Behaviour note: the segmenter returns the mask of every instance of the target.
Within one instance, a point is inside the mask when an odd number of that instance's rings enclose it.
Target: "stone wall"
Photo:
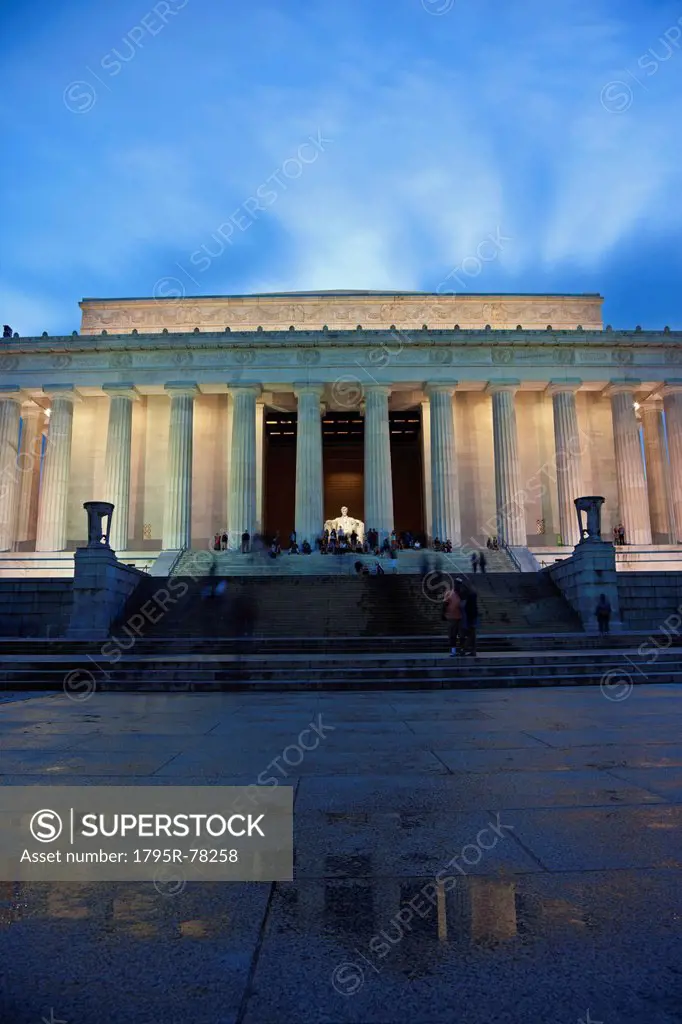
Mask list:
[[[596,609],[601,593],[605,595],[612,609],[611,630],[617,632],[623,628],[620,611],[614,548],[611,543],[589,540],[576,546],[572,556],[556,563],[542,572],[548,574],[570,605],[580,616],[584,630],[590,633],[596,633],[598,629]]]
[[[73,598],[73,580],[22,580],[0,581],[0,637],[52,637],[64,635],[69,622]]]
[[[618,591],[622,618],[627,629],[646,630],[654,633],[677,630],[678,635],[682,633],[682,614],[679,610],[682,606],[682,572],[618,572],[617,577]]]

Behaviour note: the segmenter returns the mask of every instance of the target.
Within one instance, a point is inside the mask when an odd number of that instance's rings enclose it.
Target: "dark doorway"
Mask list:
[[[296,444],[296,413],[286,413],[276,412],[266,408],[264,415],[264,531],[267,536],[273,536],[278,529],[283,542],[294,528],[295,510]]]
[[[322,420],[324,508],[324,520],[339,516],[341,507],[347,506],[351,515],[364,521],[364,418],[357,412],[326,414]],[[266,409],[264,437],[264,514],[266,534],[272,535],[277,529],[284,540],[294,528],[295,512],[296,445],[297,420],[296,413],[281,413]],[[389,415],[395,528],[397,532],[410,531],[418,535],[424,528],[421,440],[421,418],[418,409]]]
[[[423,480],[421,442],[421,417],[420,410],[409,410],[389,414],[390,428],[392,475],[395,529],[398,534],[409,530],[416,535],[422,534],[424,527],[423,496]]]

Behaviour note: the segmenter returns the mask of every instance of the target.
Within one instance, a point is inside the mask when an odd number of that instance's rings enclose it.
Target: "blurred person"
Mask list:
[[[442,619],[448,623],[449,627],[450,656],[454,657],[462,654],[461,647],[463,637],[462,632],[462,601],[458,586],[455,584],[445,598],[443,603],[442,612]]]

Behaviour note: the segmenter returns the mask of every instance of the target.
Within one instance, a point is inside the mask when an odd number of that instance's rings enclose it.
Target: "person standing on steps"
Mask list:
[[[608,635],[609,631],[609,626],[611,614],[611,606],[605,594],[602,592],[595,610],[600,636]]]
[[[471,559],[472,570],[473,574],[476,574],[479,564],[479,558],[476,552],[472,552]]]
[[[246,555],[249,551],[250,539],[250,533],[246,529],[241,536],[241,553]]]
[[[481,574],[485,574],[486,569],[487,561],[485,554],[482,550],[479,556],[479,567]]]
[[[449,623],[450,656],[455,657],[461,653],[460,647],[462,636],[462,603],[457,580],[454,586],[446,596],[443,605],[442,618]]]

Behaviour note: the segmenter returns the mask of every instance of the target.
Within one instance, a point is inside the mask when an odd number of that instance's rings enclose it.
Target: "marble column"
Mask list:
[[[32,401],[24,403],[21,409],[21,429],[20,450],[17,462],[19,473],[19,496],[17,506],[15,538],[17,545],[28,542],[35,544],[37,523],[40,479],[40,467],[43,438],[43,424],[44,414],[42,408]]]
[[[667,461],[663,420],[663,403],[659,400],[650,399],[639,408],[643,432],[647,486],[652,538],[655,543],[671,543],[669,505]]]
[[[110,544],[114,551],[124,551],[128,549],[130,502],[130,485],[132,422],[132,404],[139,397],[133,384],[103,384],[103,391],[110,396],[109,416],[105,462],[105,500],[113,503],[115,507],[110,538]]]
[[[434,537],[433,528],[432,477],[431,454],[431,412],[429,399],[421,401],[421,445],[423,488],[424,529],[429,545]]]
[[[264,429],[265,403],[257,400],[255,411],[256,451],[256,505],[255,534],[262,534],[264,530],[264,524],[265,514],[264,510],[265,490],[265,456]]]
[[[80,399],[72,385],[43,387],[44,392],[51,400],[51,407],[48,432],[44,454],[40,489],[36,544],[36,551],[60,551],[66,548],[67,534],[68,493],[70,476],[74,404]]]
[[[172,382],[165,385],[171,402],[166,471],[166,491],[162,545],[164,550],[174,550],[191,547],[193,430],[194,397],[199,393],[196,383]]]
[[[619,502],[619,517],[625,528],[626,544],[651,544],[652,540],[648,501],[648,494],[641,446],[639,425],[634,406],[636,392],[641,385],[639,381],[612,381],[606,392],[610,398],[612,414]]]
[[[584,494],[582,467],[582,438],[578,426],[575,394],[582,382],[577,380],[558,382],[551,382],[547,391],[552,396],[559,517],[559,529],[563,544],[572,547],[581,540],[577,520],[574,499]]]
[[[316,538],[323,530],[323,473],[322,450],[321,397],[324,389],[322,385],[306,384],[294,384],[294,390],[298,403],[297,428],[295,513],[295,526],[299,547],[306,539],[314,551]]]
[[[19,428],[21,404],[21,393],[12,386],[0,388],[0,551],[9,551],[13,549],[15,540],[15,526],[20,476],[18,462]]]
[[[455,436],[453,399],[456,382],[445,384],[428,384],[425,390],[430,403],[431,467],[432,489],[432,522],[433,538],[452,541],[453,546],[461,544],[461,528]]]
[[[509,546],[527,546],[527,537],[525,518],[525,496],[522,483],[515,404],[515,397],[520,381],[489,382],[486,390],[492,397],[493,434],[495,467],[496,513],[498,537]]]
[[[670,466],[670,479],[673,516],[673,543],[682,543],[682,380],[667,380],[661,392],[663,398],[668,451]]]
[[[230,511],[230,482],[231,464],[233,421],[234,403],[231,395],[228,393],[227,398],[225,446],[226,456],[226,482],[225,505],[225,527],[229,537],[230,525],[229,519]]]
[[[232,440],[230,463],[229,518],[230,530],[230,548],[240,550],[242,533],[247,531],[253,539],[256,528],[257,514],[256,491],[256,400],[262,391],[259,385],[230,386],[229,391],[233,401]]]
[[[376,528],[379,535],[379,544],[394,530],[390,440],[388,405],[390,387],[382,385],[370,385],[364,387],[365,397],[364,453],[364,484],[365,530]]]

